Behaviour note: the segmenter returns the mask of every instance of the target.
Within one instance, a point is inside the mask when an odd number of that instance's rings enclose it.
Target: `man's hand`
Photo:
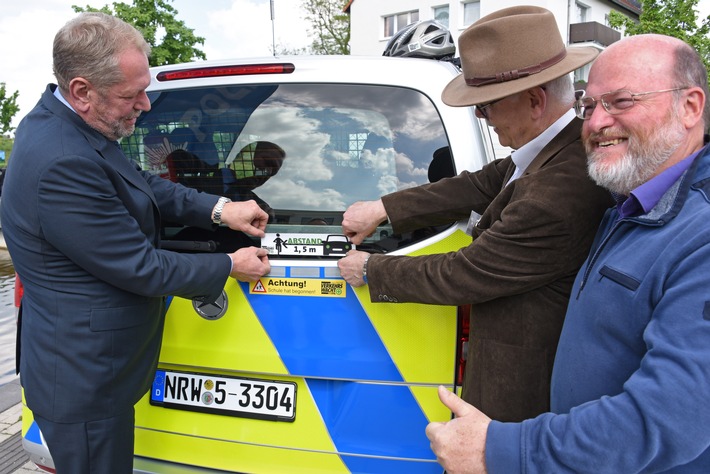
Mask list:
[[[365,238],[373,234],[379,224],[387,219],[386,211],[381,200],[374,201],[361,201],[353,204],[344,212],[342,224],[343,232],[354,244],[358,245],[362,243]]]
[[[338,265],[342,277],[353,287],[359,287],[365,284],[363,277],[363,267],[365,260],[370,254],[366,252],[354,250],[350,250],[346,255],[338,261]]]
[[[254,247],[244,247],[229,255],[232,260],[232,271],[229,276],[241,281],[255,281],[260,277],[268,273],[271,268],[267,256],[269,252],[265,249]]]
[[[222,222],[230,228],[234,230],[241,231],[256,237],[264,237],[264,231],[269,218],[268,214],[262,210],[254,200],[239,202],[229,202],[224,205],[221,218]]]
[[[463,474],[486,473],[485,458],[485,445],[488,426],[491,420],[481,412],[442,386],[438,390],[439,397],[443,404],[449,408],[455,416],[453,420],[446,422],[431,422],[426,429],[426,434],[430,441],[432,450],[437,455],[437,460],[449,474]]]

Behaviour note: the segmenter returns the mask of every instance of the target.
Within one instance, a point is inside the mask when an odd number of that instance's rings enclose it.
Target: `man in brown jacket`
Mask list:
[[[613,204],[609,193],[593,183],[587,176],[585,151],[580,140],[581,124],[571,109],[575,98],[569,73],[593,60],[598,52],[592,48],[564,47],[553,14],[544,8],[525,6],[500,10],[477,21],[459,37],[459,47],[463,72],[443,90],[442,101],[451,106],[476,106],[476,114],[494,127],[501,144],[515,150],[510,157],[492,162],[477,172],[464,171],[452,178],[383,196],[380,200],[354,203],[344,214],[343,230],[356,245],[373,232],[379,223],[388,219],[397,233],[471,217],[473,241],[469,246],[452,253],[417,257],[376,255],[354,250],[338,262],[342,276],[353,286],[368,284],[372,301],[407,302],[454,305],[471,304],[470,337],[462,398],[481,409],[487,416],[503,421],[519,421],[549,410],[549,384],[556,348],[573,280],[588,252],[597,227],[605,210]]]

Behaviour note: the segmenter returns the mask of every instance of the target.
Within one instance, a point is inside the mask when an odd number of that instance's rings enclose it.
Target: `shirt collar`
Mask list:
[[[575,117],[575,112],[571,109],[558,119],[550,126],[539,135],[529,142],[511,153],[511,158],[516,166],[516,170],[508,182],[509,183],[523,175],[530,163],[535,159],[545,146],[567,126]]]
[[[76,113],[76,111],[68,102],[61,93],[59,88],[58,86],[53,90],[53,95],[61,102],[71,110]]]
[[[628,197],[617,195],[613,195],[617,203],[617,207],[619,214],[619,218],[630,217],[650,212],[656,205],[662,197],[690,166],[699,153],[698,151],[667,169],[653,178],[642,184],[632,191]]]

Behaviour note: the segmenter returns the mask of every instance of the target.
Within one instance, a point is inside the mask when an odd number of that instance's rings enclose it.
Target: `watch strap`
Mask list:
[[[213,210],[212,219],[213,223],[218,225],[222,224],[222,214],[224,206],[227,202],[232,202],[231,199],[224,197],[220,197],[215,206]]]

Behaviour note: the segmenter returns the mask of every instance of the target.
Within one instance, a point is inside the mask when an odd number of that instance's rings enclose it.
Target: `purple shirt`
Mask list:
[[[693,161],[700,151],[698,151],[674,165],[648,181],[642,184],[632,191],[628,197],[625,196],[613,195],[616,200],[620,219],[634,216],[651,211],[665,193],[680,177],[691,165]]]

